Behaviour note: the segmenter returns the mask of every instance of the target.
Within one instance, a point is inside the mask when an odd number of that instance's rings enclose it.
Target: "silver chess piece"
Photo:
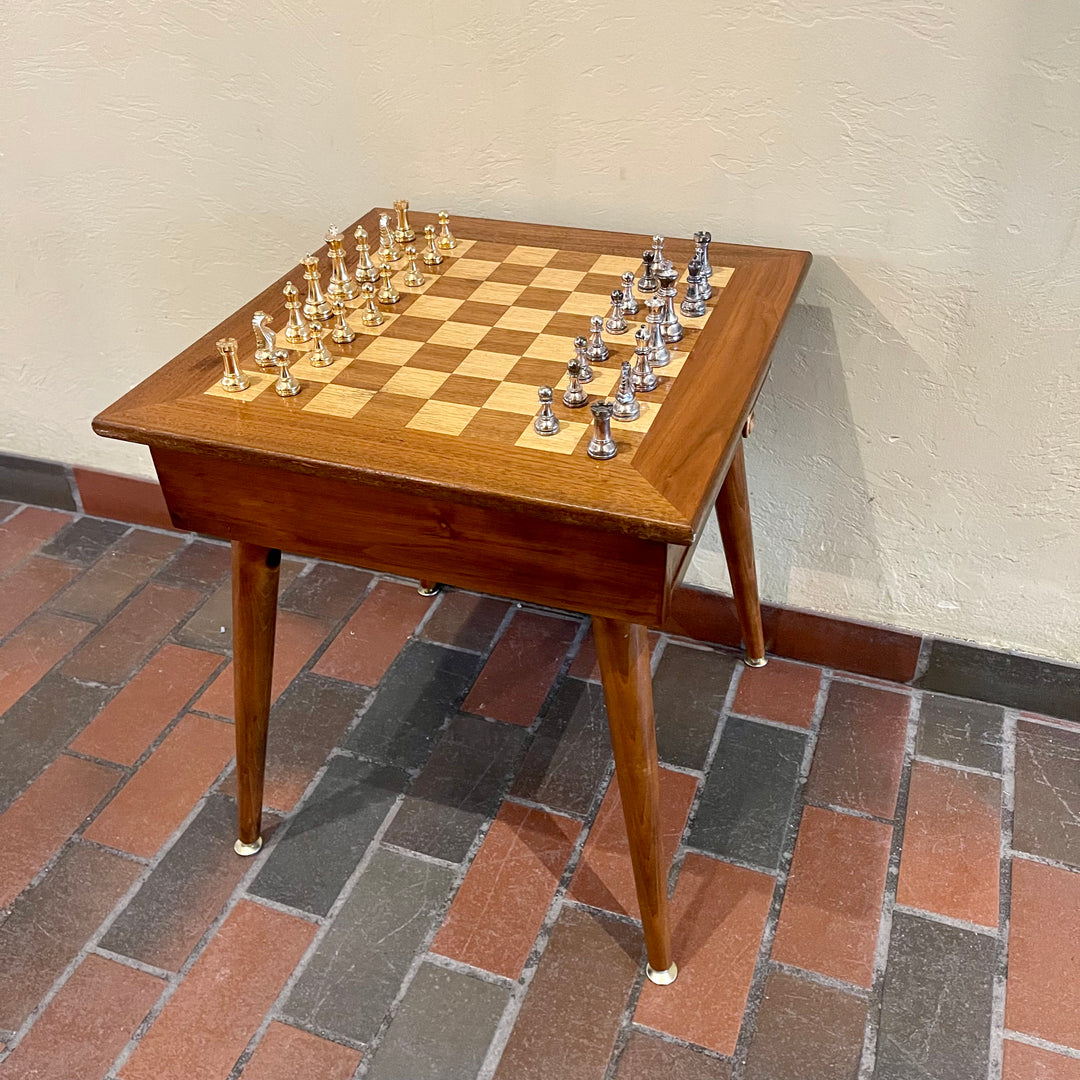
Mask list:
[[[650,363],[648,344],[648,333],[645,327],[641,325],[635,334],[635,365],[633,373],[633,384],[636,392],[649,392],[657,388],[658,381]]]
[[[356,333],[348,324],[345,317],[345,308],[343,302],[339,299],[333,302],[335,321],[331,336],[332,340],[338,344],[347,344],[356,339]]]
[[[231,393],[240,392],[248,388],[250,383],[243,371],[239,368],[238,357],[238,344],[236,338],[228,337],[216,341],[216,347],[223,363],[224,372],[220,384],[224,390]]]
[[[642,255],[642,273],[637,283],[639,291],[643,293],[654,293],[659,286],[654,267],[655,255],[652,250],[645,250]]]
[[[646,319],[648,334],[649,361],[653,368],[663,367],[669,364],[671,357],[664,340],[662,331],[664,300],[655,295],[649,297],[646,301],[647,312]]]
[[[380,269],[382,283],[378,293],[378,300],[380,304],[391,305],[396,304],[400,299],[400,295],[396,290],[392,281],[394,270],[390,263],[383,263]]]
[[[403,282],[406,287],[413,288],[419,288],[424,284],[425,278],[417,263],[417,253],[415,247],[410,246],[405,249],[405,256],[407,260],[407,265],[403,278]]]
[[[362,326],[369,327],[381,325],[384,321],[384,316],[376,305],[376,290],[375,285],[366,281],[361,287],[362,301],[360,308]]]
[[[594,421],[593,432],[587,447],[587,452],[590,457],[599,460],[606,460],[614,457],[617,452],[617,447],[611,435],[611,420],[613,412],[613,405],[606,401],[596,401],[590,406]]]
[[[560,429],[559,421],[552,408],[553,392],[552,387],[544,385],[538,388],[538,397],[540,408],[533,424],[535,431],[542,436],[549,436],[557,434]]]
[[[286,340],[291,344],[309,341],[312,335],[311,329],[301,314],[301,306],[298,289],[289,281],[283,289],[288,317],[285,333]]]
[[[707,231],[694,232],[695,252],[694,259],[702,264],[701,275],[704,279],[707,287],[704,296],[707,301],[711,295],[711,286],[709,282],[713,272],[709,259],[708,249],[712,240],[711,233]]]
[[[661,286],[657,293],[664,301],[661,326],[661,333],[666,342],[674,343],[682,340],[684,333],[683,328],[679,320],[675,305],[675,300],[677,293],[678,272],[674,268],[662,271],[657,275]]]
[[[358,285],[350,276],[346,263],[346,253],[344,243],[344,235],[332,224],[326,235],[328,246],[328,255],[331,265],[331,274],[327,289],[327,295],[332,303],[336,298],[343,301],[355,299],[360,291]]]
[[[588,395],[582,384],[580,363],[575,359],[568,363],[569,384],[563,395],[563,404],[570,408],[576,408],[584,406],[588,401]]]
[[[257,343],[261,341],[257,346],[253,357],[261,370],[276,370],[281,357],[287,357],[287,351],[276,348],[276,336],[271,325],[271,317],[263,311],[256,311],[252,318],[252,325]]]
[[[381,264],[396,263],[402,258],[402,252],[395,240],[390,224],[390,219],[388,215],[384,214],[379,216],[379,229],[380,245],[376,255]]]
[[[633,271],[627,271],[622,275],[623,309],[623,314],[627,316],[632,316],[638,313],[639,309],[639,304],[634,292],[635,279]]]
[[[425,248],[422,254],[422,261],[429,266],[433,266],[441,264],[445,259],[438,249],[436,241],[436,233],[435,226],[429,224],[424,227]]]
[[[632,366],[629,361],[623,361],[621,365],[620,381],[616,392],[612,416],[614,420],[625,422],[632,422],[640,417],[640,405],[637,400],[634,388]]]
[[[592,316],[590,320],[590,334],[587,346],[587,358],[590,362],[599,363],[605,362],[609,357],[609,349],[602,337],[602,333],[604,326],[604,319],[600,316]]]
[[[575,359],[579,366],[580,370],[579,378],[582,383],[586,384],[594,380],[594,372],[589,362],[588,349],[588,343],[586,338],[580,336],[574,339]]]
[[[628,327],[624,313],[624,295],[621,289],[611,291],[611,310],[605,324],[605,328],[609,334],[617,335],[626,334]]]
[[[314,342],[314,348],[308,355],[309,364],[313,367],[326,367],[331,365],[335,360],[327,348],[324,340],[325,328],[318,326],[313,326]]]
[[[653,239],[654,269],[658,275],[660,271],[667,269],[672,269],[672,262],[664,255],[664,237],[654,234]]]
[[[367,230],[361,225],[354,231],[354,239],[356,239],[358,260],[355,275],[356,280],[361,287],[366,281],[375,284],[378,280],[378,272],[371,258]]]
[[[302,388],[300,383],[292,374],[289,367],[289,356],[288,352],[283,351],[278,362],[278,377],[274,386],[275,392],[282,397],[289,397],[296,396]]]
[[[307,283],[307,296],[303,306],[303,314],[310,322],[328,322],[332,317],[332,307],[322,292],[319,264],[317,257],[312,254],[302,259],[305,270],[304,277]]]
[[[701,264],[695,259],[689,263],[687,277],[686,293],[680,305],[680,310],[686,317],[700,317],[706,315],[706,304],[702,289]]]

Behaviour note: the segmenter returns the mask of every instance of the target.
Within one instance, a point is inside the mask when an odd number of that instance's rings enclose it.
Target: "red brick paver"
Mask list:
[[[1006,1039],[1004,1043],[1004,1064],[1002,1080],[1080,1080],[1080,1059],[1067,1057],[1013,1040]]]
[[[296,1080],[309,1077],[313,1080],[350,1080],[362,1056],[360,1052],[274,1020],[270,1025],[242,1073],[243,1080]]]
[[[71,520],[71,514],[28,506],[0,525],[0,573],[6,572],[52,537]]]
[[[743,715],[763,718],[804,728],[811,726],[821,680],[821,668],[771,658],[765,668],[746,668],[742,671],[732,710]]]
[[[0,637],[5,636],[40,606],[52,597],[78,573],[78,568],[59,560],[41,556],[35,556],[26,560],[21,566],[0,582]]]
[[[91,624],[48,613],[39,613],[25,623],[23,627],[0,648],[0,715],[5,711],[94,629]]]

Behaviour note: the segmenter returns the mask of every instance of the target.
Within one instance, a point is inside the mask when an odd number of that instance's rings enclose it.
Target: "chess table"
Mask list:
[[[588,316],[605,314],[622,272],[639,268],[644,236],[455,217],[456,246],[413,290],[394,277],[401,298],[378,327],[363,327],[355,310],[347,316],[357,338],[347,345],[325,341],[336,360],[328,367],[312,367],[299,343],[292,369],[302,391],[284,399],[254,362],[253,311],[267,311],[280,332],[286,324],[282,289],[288,279],[302,286],[302,268],[296,267],[93,420],[97,434],[149,445],[173,523],[232,543],[239,854],[258,851],[280,559],[282,550],[591,615],[646,944],[649,977],[662,984],[675,978],[659,827],[659,792],[647,628],[662,625],[709,513],[717,513],[749,664],[765,663],[742,444],[775,341],[811,260],[807,252],[713,243],[713,294],[704,317],[682,320],[687,330],[654,392],[640,395],[643,415],[631,424],[611,424],[619,454],[606,462],[587,457],[589,409],[568,409],[560,402],[574,337],[588,333]],[[613,392],[621,360],[633,357],[633,326],[644,319],[644,306],[625,337],[605,336],[612,355],[586,387],[592,400]],[[238,394],[223,391],[216,339],[235,336],[250,386]],[[540,438],[532,429],[537,386],[553,385],[560,435]],[[692,241],[667,240],[665,254],[683,269],[694,250]],[[360,221],[376,237],[380,208]],[[436,216],[411,213],[417,233]],[[326,278],[326,247],[317,251]]]

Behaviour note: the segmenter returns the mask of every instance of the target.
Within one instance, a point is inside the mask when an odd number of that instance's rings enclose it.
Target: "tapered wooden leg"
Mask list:
[[[593,616],[593,629],[607,709],[610,732],[648,958],[647,974],[652,981],[661,984],[672,983],[677,972],[672,956],[667,891],[667,867],[663,863],[660,840],[659,776],[654,721],[648,638],[645,626]]]
[[[235,719],[235,733],[237,757],[238,838],[234,846],[239,855],[253,855],[262,847],[261,824],[267,731],[271,696],[277,600],[281,551],[235,541],[232,545],[233,647]]]
[[[765,649],[756,571],[743,448],[740,440],[716,502],[716,512],[738,617],[746,650],[745,662],[753,668],[766,665]]]

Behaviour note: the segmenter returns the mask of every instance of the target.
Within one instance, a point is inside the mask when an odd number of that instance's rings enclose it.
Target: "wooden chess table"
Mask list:
[[[560,402],[574,337],[588,332],[588,316],[605,314],[624,270],[637,270],[646,236],[456,217],[457,245],[418,288],[405,288],[380,327],[363,327],[355,310],[347,318],[358,334],[351,344],[327,343],[336,360],[328,367],[312,367],[299,344],[292,370],[302,387],[295,397],[278,397],[270,375],[254,364],[253,311],[264,310],[280,332],[286,324],[282,289],[288,279],[303,285],[298,266],[98,416],[92,424],[100,435],[148,444],[174,525],[232,542],[239,854],[258,851],[281,551],[321,558],[592,615],[651,977],[662,984],[675,976],[659,830],[659,794],[647,627],[662,625],[707,516],[716,508],[749,664],[761,665],[764,655],[742,442],[777,336],[811,260],[808,252],[712,244],[713,292],[705,317],[684,320],[686,333],[634,423],[611,425],[620,453],[608,462],[587,457],[588,409],[569,410]],[[621,359],[630,359],[641,310],[625,337],[606,336],[612,356],[586,388],[592,398],[613,393]],[[250,386],[239,394],[224,393],[216,340],[234,336]],[[548,440],[532,432],[537,386],[551,384],[562,431]],[[694,251],[692,241],[668,240],[665,254],[683,269]],[[375,237],[380,209],[360,220]],[[436,216],[413,213],[417,233]]]

